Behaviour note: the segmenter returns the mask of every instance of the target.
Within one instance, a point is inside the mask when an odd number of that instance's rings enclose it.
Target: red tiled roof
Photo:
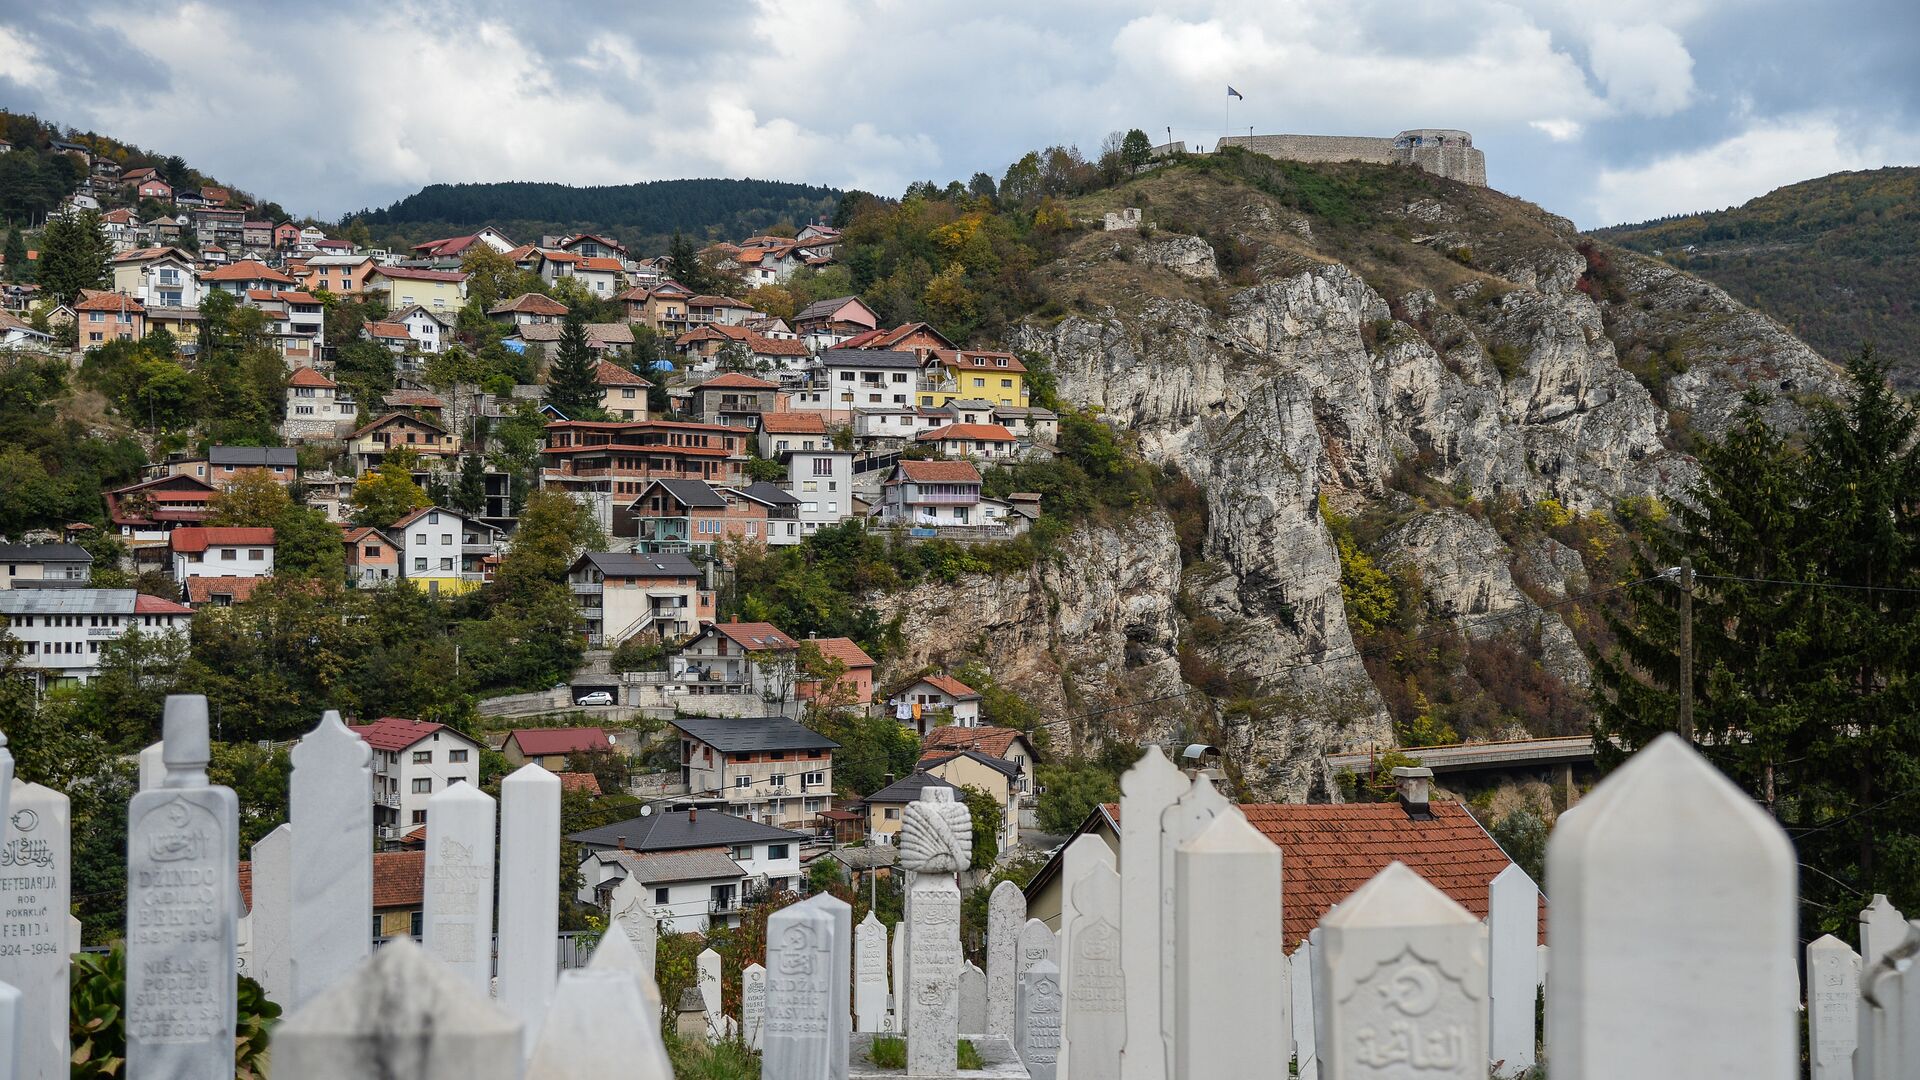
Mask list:
[[[360,527],[346,531],[343,536],[343,542],[349,544],[360,544],[372,539],[376,539],[380,542],[390,547],[397,546],[378,529],[373,527]]]
[[[687,300],[688,307],[728,307],[751,310],[751,306],[741,301],[722,295],[703,295],[690,296]]]
[[[509,301],[498,304],[488,309],[488,314],[511,313],[563,316],[570,310],[564,305],[543,294],[530,292],[516,297]]]
[[[875,661],[869,656],[852,640],[844,637],[810,639],[811,643],[816,646],[825,658],[843,662],[850,669],[874,666]]]
[[[411,908],[423,905],[425,850],[375,853],[373,857],[373,907],[376,911],[385,908]]]
[[[137,594],[135,598],[134,614],[192,614],[192,609],[186,605],[145,594]]]
[[[627,369],[611,362],[603,360],[596,365],[596,381],[603,386],[623,386],[648,387],[652,385],[649,381]]]
[[[263,280],[291,285],[295,284],[293,279],[257,261],[251,260],[244,260],[229,265],[203,272],[201,276],[202,280],[215,282]]]
[[[1023,733],[1013,728],[990,726],[966,727],[951,725],[931,729],[923,739],[922,752],[973,750],[1004,760],[1016,739],[1024,738]]]
[[[248,600],[263,578],[259,577],[213,576],[209,577],[191,577],[187,579],[188,603],[195,605],[203,605],[212,602],[216,594],[228,596],[235,602]]]
[[[382,338],[411,338],[410,332],[404,324],[399,323],[375,321],[369,321],[364,324],[364,328],[369,337]]]
[[[251,905],[251,891],[252,885],[250,861],[243,861],[238,864],[238,879],[243,908],[250,911]]]
[[[431,256],[447,256],[459,254],[476,242],[480,238],[475,234],[470,235],[437,239],[414,245],[412,250]]]
[[[446,725],[396,717],[384,717],[368,724],[353,726],[350,730],[359,735],[374,749],[385,751],[399,751],[443,729]]]
[[[206,527],[174,529],[170,537],[170,546],[177,552],[202,552],[213,546],[224,545],[247,546],[251,545],[270,546],[275,543],[275,529],[268,527]]]
[[[712,388],[725,389],[777,389],[777,384],[761,380],[736,372],[730,372],[715,377],[691,388],[695,390]]]
[[[618,259],[601,257],[581,257],[578,261],[577,270],[583,271],[606,272],[618,273],[623,271],[623,267]]]
[[[947,366],[966,370],[997,371],[1022,373],[1026,370],[1023,363],[1010,352],[952,351],[936,350],[935,355]],[[997,362],[1003,358],[1008,362],[1003,366]]]
[[[595,797],[601,796],[603,792],[597,777],[593,773],[579,772],[561,772],[556,775],[561,783],[563,793],[569,791],[581,791]]]
[[[75,312],[90,312],[95,311],[120,313],[124,312],[139,313],[144,311],[143,304],[139,299],[112,292],[97,292],[89,291],[85,298],[75,303],[72,308]]]
[[[522,753],[531,757],[582,752],[606,752],[612,747],[603,728],[596,727],[535,729],[516,729],[509,734],[509,741],[517,743]]]
[[[767,649],[793,649],[798,647],[796,642],[770,623],[761,622],[714,623],[711,628],[727,637],[748,651],[757,651]]]
[[[962,700],[980,699],[981,695],[970,687],[952,676],[941,674],[926,675],[921,680],[950,696]],[[1012,734],[1018,734],[1011,729],[984,729],[976,728],[975,730],[1005,730]]]
[[[972,463],[965,461],[940,461],[903,459],[898,462],[898,468],[904,479],[918,483],[981,483],[981,476]]]
[[[818,412],[800,411],[761,413],[760,424],[762,431],[778,434],[825,434],[824,416]]]
[[[289,378],[289,385],[294,387],[333,388],[337,386],[334,381],[310,367],[298,367]]]
[[[1017,441],[1014,435],[1002,425],[957,423],[916,434],[916,441],[934,442],[952,439],[1001,442],[1012,442]]]

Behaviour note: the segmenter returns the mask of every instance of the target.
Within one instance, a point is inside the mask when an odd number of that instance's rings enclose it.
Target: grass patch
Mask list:
[[[957,1066],[960,1071],[978,1071],[985,1067],[984,1061],[972,1042],[962,1038],[957,1044]]]
[[[699,1039],[680,1039],[670,1030],[663,1033],[676,1080],[759,1080],[761,1073],[760,1058],[740,1039],[729,1039],[710,1045]]]
[[[907,1044],[903,1038],[886,1035],[876,1035],[870,1046],[870,1057],[874,1065],[881,1068],[905,1068],[907,1061]]]

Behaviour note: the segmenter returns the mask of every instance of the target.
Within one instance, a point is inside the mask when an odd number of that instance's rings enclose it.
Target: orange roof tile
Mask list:
[[[823,415],[817,412],[799,411],[761,413],[760,424],[762,430],[774,434],[825,434],[826,429]]]
[[[981,483],[981,476],[972,463],[965,461],[939,461],[904,459],[898,462],[898,469],[904,479],[918,483]]]
[[[385,908],[411,908],[423,905],[425,850],[376,853],[373,857],[373,907],[376,911]]]
[[[289,379],[289,385],[295,387],[322,388],[333,388],[338,385],[331,379],[312,368],[306,367],[301,367],[296,369]]]
[[[237,602],[248,600],[264,577],[214,576],[210,577],[191,577],[186,580],[188,603],[196,605],[203,605],[211,602],[216,594],[227,596]]]
[[[268,527],[197,527],[174,529],[168,541],[175,552],[202,552],[211,546],[228,545],[243,546],[254,545],[271,546],[275,541],[275,529]]]
[[[809,639],[825,658],[842,662],[850,669],[864,667],[874,667],[875,661],[869,656],[852,640],[844,637]]]
[[[922,740],[922,751],[947,751],[973,750],[1004,759],[1016,740],[1026,737],[1017,729],[993,726],[966,727],[951,725],[931,729]]]
[[[960,700],[981,699],[980,694],[956,678],[942,674],[925,675],[921,680],[950,696]],[[1013,729],[1004,729],[1010,732]]]
[[[446,725],[397,717],[384,717],[368,724],[354,726],[349,729],[359,735],[374,749],[385,751],[400,751],[443,729]]]
[[[185,605],[148,594],[137,594],[135,598],[134,614],[192,614],[192,609]]]
[[[582,257],[578,259],[577,270],[586,271],[621,273],[624,268],[618,259],[601,257]]]
[[[557,774],[563,792],[580,791],[595,797],[601,796],[603,792],[597,777],[593,773],[579,772],[562,772]]]
[[[612,745],[601,727],[577,727],[573,728],[517,729],[509,733],[508,741],[516,743],[523,754],[532,757],[580,752],[593,753],[608,751]]]
[[[756,651],[768,649],[796,649],[798,643],[768,622],[732,622],[712,624],[711,628],[732,640],[748,651]]]
[[[201,273],[202,280],[212,282],[261,280],[291,285],[296,284],[292,278],[255,260],[244,260]]]
[[[509,301],[498,304],[488,309],[488,314],[511,313],[563,316],[567,314],[569,310],[567,306],[543,294],[530,292],[519,295]]]
[[[649,387],[653,384],[644,378],[627,369],[609,361],[601,360],[596,367],[596,381],[603,386],[620,386]]]

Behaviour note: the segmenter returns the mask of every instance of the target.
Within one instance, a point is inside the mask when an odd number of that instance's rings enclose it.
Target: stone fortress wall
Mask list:
[[[1278,135],[1229,136],[1218,139],[1217,148],[1235,146],[1279,159],[1313,163],[1356,161],[1377,164],[1407,164],[1459,182],[1486,187],[1485,154],[1473,147],[1471,133],[1453,129],[1410,129],[1391,138],[1284,134]]]

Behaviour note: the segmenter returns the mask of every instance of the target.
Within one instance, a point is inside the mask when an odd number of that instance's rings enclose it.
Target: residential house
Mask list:
[[[27,677],[40,690],[59,685],[86,682],[99,672],[102,647],[137,627],[144,636],[186,635],[193,609],[176,602],[126,589],[71,588],[11,588],[0,591],[0,615],[6,627],[0,645],[12,654],[15,674]]]
[[[601,258],[619,260],[627,256],[627,249],[616,241],[598,234],[585,233],[561,239],[556,246],[561,250],[570,252],[582,258],[596,259]]]
[[[759,370],[799,373],[812,357],[806,346],[792,337],[776,338],[744,325],[715,324],[698,326],[675,339],[674,346],[678,352],[702,361],[692,366],[700,370],[713,370],[721,352],[733,347]]]
[[[186,579],[183,590],[184,597],[189,606],[197,610],[206,607],[224,607],[243,602],[251,598],[258,585],[269,578],[264,576],[252,577],[237,575],[220,575],[216,576],[196,576]]]
[[[137,198],[143,201],[151,199],[163,202],[172,202],[174,198],[174,190],[171,185],[156,177],[141,180],[135,189]]]
[[[714,619],[714,592],[704,586],[702,571],[686,555],[670,553],[625,553],[589,552],[581,555],[569,569],[569,584],[585,624],[589,647],[611,648],[636,637],[671,642],[689,636]]]
[[[43,544],[0,543],[0,569],[5,573],[0,578],[0,590],[11,589],[29,582],[35,587],[85,587],[91,579],[92,556],[78,545],[65,543]]]
[[[195,308],[163,306],[148,304],[146,308],[146,326],[148,334],[164,331],[174,338],[178,349],[183,355],[192,356],[198,353],[198,341],[204,320],[200,311]]]
[[[787,489],[799,502],[797,515],[803,537],[811,535],[820,528],[836,525],[854,515],[853,476],[853,456],[851,452],[823,448],[816,450],[797,450],[783,453],[788,472]]]
[[[377,587],[401,580],[401,548],[385,533],[373,527],[357,527],[346,530],[344,535],[346,576],[349,586],[361,588]]]
[[[402,311],[416,304],[436,313],[456,314],[465,303],[467,274],[459,271],[418,269],[393,266],[376,266],[368,274],[365,285],[366,293],[383,298],[390,313]]]
[[[272,222],[259,220],[244,220],[242,224],[243,245],[249,249],[266,250],[274,248],[274,226]]]
[[[316,254],[306,261],[307,276],[301,286],[308,291],[323,290],[335,296],[358,297],[366,291],[368,278],[378,265],[370,256],[347,254]]]
[[[437,239],[414,245],[412,251],[415,258],[432,263],[436,266],[457,267],[467,250],[475,244],[483,244],[496,252],[504,254],[515,249],[513,242],[497,229],[487,225],[473,234]]]
[[[746,897],[756,891],[750,873],[732,857],[730,848],[715,847],[694,850],[645,853],[623,850],[593,852],[581,868],[582,881],[596,882],[595,887],[579,889],[579,901],[609,907],[613,891],[629,877],[641,887],[644,915],[652,919],[657,934],[705,933],[714,926],[737,926]]]
[[[843,665],[845,671],[832,679],[804,680],[798,685],[798,697],[804,700],[815,700],[829,707],[863,709],[872,702],[875,661],[851,639],[843,637],[809,638],[806,643],[818,651],[822,660]]]
[[[630,349],[634,343],[631,325],[624,323],[586,323],[584,329],[589,350],[594,355],[603,357],[612,352]],[[517,326],[510,341],[516,338],[524,343],[529,353],[544,361],[551,361],[555,354],[564,328],[560,322],[539,324],[524,324]]]
[[[919,735],[926,736],[931,730],[949,725],[963,729],[976,728],[979,723],[982,695],[956,678],[943,674],[930,674],[921,677],[892,695],[888,700],[896,719]]]
[[[268,318],[268,332],[290,364],[312,363],[319,358],[319,351],[324,345],[325,311],[319,298],[305,292],[287,291],[247,290],[244,301],[248,306],[260,309]]]
[[[1056,446],[1058,439],[1058,415],[1051,410],[1041,407],[1013,406],[998,405],[993,408],[991,422],[1000,424],[1014,434],[1024,447],[1036,446],[1046,448]]]
[[[1015,765],[1019,771],[1013,782],[1016,790],[1025,798],[1031,798],[1037,791],[1037,772],[1038,754],[1029,736],[1017,729],[987,725],[964,727],[957,725],[930,728],[922,737],[922,755],[963,751],[977,752]]]
[[[672,281],[664,281],[649,287],[630,288],[618,294],[616,298],[625,304],[628,321],[647,325],[660,334],[675,338],[690,329],[687,303],[693,295],[692,291]]]
[[[176,308],[199,308],[202,296],[202,283],[196,272],[193,256],[176,247],[152,247],[127,251],[114,257],[111,264],[113,291],[140,299],[145,304]]]
[[[320,511],[328,521],[338,525],[346,522],[346,511],[355,482],[355,478],[334,473],[330,471],[303,471],[300,480],[304,501],[310,508]]]
[[[835,347],[841,342],[858,334],[878,328],[879,316],[857,296],[845,296],[813,302],[798,312],[792,324],[794,331],[816,351]]]
[[[918,433],[915,437],[916,445],[930,447],[946,457],[988,461],[1015,459],[1018,455],[1018,441],[1012,433],[998,424],[955,423],[931,430]]]
[[[613,740],[601,727],[515,729],[509,733],[499,750],[515,769],[534,763],[551,772],[559,773],[568,771],[568,758],[573,755],[618,753]]]
[[[205,462],[205,479],[217,487],[225,488],[246,474],[258,472],[269,476],[284,487],[298,481],[300,474],[297,450],[286,447],[254,447],[217,445],[210,446]],[[198,477],[201,463],[197,458],[168,463],[169,471],[185,470]]]
[[[478,589],[488,577],[487,557],[498,553],[500,530],[455,511],[435,506],[414,511],[397,521],[388,532],[400,546],[401,578],[413,587],[435,595],[458,595]]]
[[[450,342],[456,316],[453,311],[433,312],[418,304],[413,304],[405,309],[390,315],[386,321],[404,326],[419,352],[431,354],[441,352],[444,342]]]
[[[329,440],[338,438],[343,431],[352,427],[358,415],[357,404],[351,397],[343,394],[335,382],[311,367],[297,367],[289,377],[286,391],[285,416],[281,425],[282,438],[289,442],[311,439]]]
[[[406,447],[430,461],[448,461],[458,453],[457,439],[437,424],[405,412],[391,412],[367,423],[349,435],[347,448],[357,473],[364,473],[378,468],[388,453],[397,448]]]
[[[737,326],[756,313],[750,305],[730,297],[709,295],[695,295],[687,299],[688,321],[694,324],[716,324]]]
[[[272,228],[272,244],[275,249],[283,251],[291,251],[297,249],[300,243],[301,227],[289,220],[279,222]]]
[[[987,792],[1001,809],[1002,824],[998,839],[998,850],[1005,852],[1018,845],[1020,806],[1024,793],[1020,785],[1022,770],[1018,764],[974,749],[957,750],[924,750],[915,768],[964,789],[969,788]]]
[[[762,622],[714,623],[704,628],[669,660],[670,679],[687,685],[691,695],[756,693],[773,702],[788,701],[796,680],[797,642],[770,624]]]
[[[833,752],[840,744],[783,715],[754,718],[676,718],[674,725],[680,736],[681,778],[691,796],[722,799],[728,811],[758,822],[789,828],[808,828],[818,812],[831,807]]]
[[[570,276],[583,285],[591,295],[604,298],[611,298],[623,289],[624,270],[618,258],[602,257],[577,257],[572,264]]]
[[[800,848],[808,838],[804,833],[782,829],[711,809],[694,808],[656,813],[567,835],[566,839],[580,845],[588,855],[581,869],[584,883],[578,898],[583,902],[601,902],[629,872],[618,856],[623,853],[650,855],[697,851],[723,850],[761,892],[774,893],[797,889],[800,879]],[[732,920],[738,913],[746,885],[729,882],[717,886],[704,907],[677,884],[663,893],[657,887],[652,897],[656,912],[662,911],[661,933],[691,932],[709,916]]]
[[[988,522],[980,492],[982,480],[978,471],[970,461],[905,460],[898,462],[883,486],[879,515],[885,523],[924,526],[980,525]]]
[[[763,539],[770,546],[785,546],[799,544],[805,539],[800,526],[800,500],[776,484],[760,481],[737,489],[740,498],[762,505],[766,516]]]
[[[529,292],[490,307],[486,313],[491,320],[516,325],[532,325],[558,323],[563,320],[569,310],[567,306],[541,293]]]
[[[109,210],[97,215],[100,231],[115,252],[131,251],[139,245],[140,223],[134,211],[125,207]]]
[[[194,233],[197,245],[204,252],[212,246],[228,251],[241,251],[245,248],[244,235],[245,212],[237,209],[227,209],[208,195],[208,189],[202,188],[200,194],[202,201],[207,204],[194,208],[192,215]],[[188,205],[177,192],[175,201],[181,205]]]
[[[761,414],[759,421],[758,451],[761,457],[778,458],[791,451],[825,449],[831,446],[822,413],[793,411],[777,412],[768,411]]]
[[[601,407],[609,416],[628,421],[643,421],[647,418],[648,390],[652,385],[649,381],[625,367],[603,359],[597,363],[596,380],[601,389]]]
[[[366,339],[385,346],[393,353],[398,354],[404,353],[416,344],[408,327],[404,324],[387,320],[368,320],[362,324],[362,336]]]
[[[208,502],[216,488],[205,480],[190,476],[170,475],[150,479],[105,492],[109,521],[123,539],[136,547],[164,544],[175,526],[202,524],[208,515]]]
[[[200,276],[201,283],[207,288],[228,292],[242,299],[252,290],[275,292],[295,289],[298,284],[292,277],[255,260],[245,260],[203,271]]]
[[[448,403],[439,396],[425,390],[409,389],[398,389],[382,394],[382,404],[386,412],[407,412],[422,419],[445,426],[444,412]]]
[[[397,840],[411,830],[426,823],[428,801],[432,795],[459,783],[478,784],[481,745],[447,725],[395,717],[383,717],[374,722],[349,728],[372,747],[373,795],[376,833],[380,839]]]
[[[169,537],[173,577],[184,589],[190,578],[256,578],[273,575],[276,548],[275,529],[267,527],[186,527],[174,529]]]
[[[55,340],[52,334],[34,329],[32,325],[7,312],[0,311],[0,348],[19,349],[31,349],[37,351],[51,351]]]
[[[830,245],[839,242],[841,230],[822,223],[812,223],[798,230],[796,238],[798,242],[819,245]]]
[[[923,362],[940,350],[953,350],[958,347],[936,328],[926,322],[913,322],[891,329],[866,331],[840,343],[839,348],[913,352]]]
[[[72,305],[78,328],[78,342],[82,348],[96,347],[115,340],[138,340],[146,335],[144,304],[138,299],[115,292],[83,290],[83,296]]]
[[[934,352],[926,367],[921,384],[919,404],[938,407],[957,397],[985,400],[997,406],[1025,407],[1030,404],[1024,365],[1013,353],[947,349]]]
[[[808,393],[795,393],[792,408],[799,410],[825,411],[832,417],[851,422],[855,409],[908,406],[912,403],[920,363],[913,353],[881,350],[848,350],[832,349],[821,354],[819,379],[807,387]]]
[[[655,420],[602,422],[564,420],[546,425],[546,446],[543,451],[542,486],[560,488],[594,509],[599,522],[611,535],[616,534],[614,507],[627,505],[651,479],[695,479],[718,484],[738,484],[746,454],[747,433],[736,428]]]
[[[748,497],[743,489],[713,486],[701,480],[658,478],[643,482],[637,497],[620,507],[622,511],[617,520],[621,526],[632,520],[632,532],[642,550],[653,552],[709,550],[723,539],[764,540],[768,521],[768,502]]]
[[[871,843],[893,846],[897,843],[906,804],[920,800],[923,792],[930,788],[944,788],[954,791],[954,801],[964,802],[965,795],[957,785],[923,771],[917,770],[907,776],[891,783],[870,794],[863,800],[867,815],[867,834]]]
[[[778,385],[736,372],[731,372],[717,376],[691,388],[692,412],[706,423],[751,428],[756,427],[760,414],[774,411],[779,390]]]

